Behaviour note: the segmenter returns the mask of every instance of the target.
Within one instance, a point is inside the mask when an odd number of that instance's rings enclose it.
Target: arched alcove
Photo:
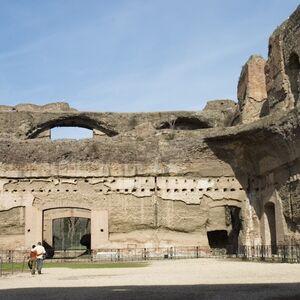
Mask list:
[[[176,119],[162,122],[157,126],[157,129],[166,129],[185,130],[194,130],[208,128],[214,127],[207,121],[201,120],[195,117],[177,117]]]
[[[268,203],[264,205],[264,216],[263,214],[264,222],[264,244],[268,246],[270,245],[272,249],[272,254],[276,254],[276,246],[277,242],[276,237],[276,222],[275,211],[275,207],[274,203],[268,202]]]
[[[286,71],[289,78],[291,89],[294,96],[295,102],[297,103],[299,99],[299,91],[300,81],[299,83],[300,75],[300,64],[299,57],[297,53],[293,52],[290,56],[288,60],[287,70]]]

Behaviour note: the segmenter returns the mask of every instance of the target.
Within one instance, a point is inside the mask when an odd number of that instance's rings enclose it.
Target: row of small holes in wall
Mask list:
[[[105,180],[105,179],[101,182],[105,183],[108,182],[109,183],[113,183],[117,181],[115,179],[109,180]],[[89,181],[89,179],[85,179],[84,182],[88,183]],[[147,182],[150,180],[146,179],[144,181],[145,183],[149,183]],[[137,182],[137,179],[134,179],[134,182]]]
[[[230,179],[227,179],[227,182],[234,181],[236,180],[233,178]],[[214,180],[215,179],[211,180],[213,179],[209,179],[206,181],[210,182]],[[179,179],[175,179],[175,182],[178,183]],[[184,179],[184,182],[187,183],[188,179]],[[166,179],[165,182],[168,183],[169,181],[169,179]],[[193,182],[197,182],[197,180],[195,179],[193,179]],[[220,180],[221,179],[217,179],[216,182],[219,182]],[[172,179],[171,181],[173,181]]]
[[[193,188],[191,189],[166,189],[167,192],[172,192],[170,191],[179,192],[196,192],[198,190]],[[118,189],[114,190],[108,189],[107,192],[135,192],[140,190],[135,188],[130,190],[128,189]],[[204,189],[200,188],[198,191],[202,192],[205,191],[219,191],[218,187],[214,189],[210,188]],[[237,190],[234,188],[229,189],[225,188],[221,190],[225,191],[224,192],[230,191],[232,192]],[[151,192],[153,192],[156,190],[153,188],[148,190]],[[104,190],[100,189],[99,188],[98,192],[102,192]],[[146,190],[142,188],[140,191],[143,192]],[[159,191],[162,189],[158,188],[157,187],[157,191]],[[243,188],[239,188],[239,190],[243,191]]]
[[[101,181],[104,183],[108,182],[109,183],[113,183],[117,181],[114,179],[112,180],[105,180]],[[13,183],[11,182],[17,183],[20,181],[18,180],[9,180],[8,183]],[[88,183],[90,182],[89,179],[85,179],[84,182]],[[148,183],[149,180],[147,179],[143,181],[146,183]],[[79,180],[74,180],[74,183],[77,183],[78,181]],[[62,183],[65,181],[58,180],[58,182],[62,182]],[[134,179],[134,182],[137,182],[137,179]],[[53,179],[50,181],[54,182],[54,179]],[[22,180],[21,182],[23,182]]]
[[[58,189],[54,190],[47,190],[39,189],[37,190],[33,189],[29,191],[32,192],[76,192],[79,190],[68,190],[70,189],[62,190]],[[138,191],[145,192],[145,189],[143,188],[139,190],[135,188],[130,190],[128,189],[118,189],[114,190],[108,189],[104,192],[136,192]],[[170,191],[179,192],[196,192],[197,190],[198,189],[191,189],[171,189],[166,189],[166,192],[172,192]],[[219,191],[218,187],[214,189],[210,188],[204,189],[200,188],[198,190],[199,192],[208,191]],[[224,187],[223,192],[231,191],[232,192],[237,190],[234,188],[229,189],[225,188]],[[98,192],[103,192],[102,188],[95,191]],[[12,190],[11,192],[13,193],[18,192],[18,190]],[[153,192],[156,190],[153,188],[148,191]],[[20,193],[21,192],[26,192],[25,188],[24,190],[19,190]],[[162,189],[158,188],[157,190],[159,191]],[[239,188],[239,190],[243,190],[243,188]],[[5,192],[9,192],[6,188]]]
[[[33,189],[28,191],[33,192],[76,192],[79,190],[58,190],[60,189],[54,190],[50,190],[36,189],[38,190]],[[12,193],[19,192],[26,192],[26,190],[24,189],[22,190],[13,190],[11,191]],[[8,190],[6,189],[5,192],[11,192]]]
[[[167,192],[171,192],[172,191],[177,192],[181,192],[179,191],[186,192],[188,191],[192,192],[196,192],[197,190],[197,189],[190,189],[176,189],[172,190],[170,189],[166,189]],[[205,191],[219,191],[221,190],[217,188],[212,189],[214,188],[209,188],[205,189],[199,188],[201,189],[198,189],[198,191],[202,192]],[[237,190],[234,188],[229,189],[225,188],[224,189],[220,189],[224,191],[223,192],[231,191],[232,192]],[[239,188],[239,190],[243,190],[243,188]]]
[[[115,179],[111,180],[103,180],[104,184],[106,182],[108,182],[112,183],[116,181]],[[236,180],[233,178],[231,179],[227,179],[227,182],[234,181]],[[177,183],[181,180],[179,179],[175,179],[175,182]],[[143,182],[148,183],[148,179],[144,179],[146,180]],[[188,179],[184,179],[184,182],[187,183]],[[83,180],[86,182],[89,182],[89,180],[87,179]],[[169,181],[169,179],[166,179],[165,182],[168,183]],[[208,182],[211,182],[212,180],[213,179],[208,179]],[[197,180],[195,179],[193,179],[193,182],[197,182]],[[134,179],[134,182],[137,182],[137,179]],[[216,182],[218,182],[221,180],[217,179]],[[172,179],[171,181],[173,181]]]
[[[105,183],[107,182],[112,183],[116,181],[115,179],[109,180],[105,180],[105,179],[101,182]],[[9,180],[8,183],[12,183],[13,181],[17,183],[18,182],[20,181],[18,180]],[[234,181],[236,180],[233,178],[231,179],[227,179],[227,182]],[[89,179],[85,179],[84,182],[86,182],[86,183],[90,182]],[[144,183],[148,183],[148,179],[145,179]],[[175,182],[178,183],[179,179],[175,179]],[[184,182],[187,183],[188,179],[184,179]],[[168,183],[169,181],[169,179],[166,179],[165,182]],[[208,182],[211,182],[212,180],[213,179],[208,179]],[[198,180],[194,179],[193,178],[193,182],[195,182]],[[137,182],[137,179],[134,179],[134,182]],[[77,180],[74,180],[74,183],[77,183]],[[219,179],[217,179],[216,182],[219,182]],[[50,181],[54,182],[54,179],[53,179]]]

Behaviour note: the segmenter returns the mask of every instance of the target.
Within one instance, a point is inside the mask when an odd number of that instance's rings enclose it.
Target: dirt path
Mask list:
[[[32,276],[29,272],[0,277],[0,289],[5,289],[28,288],[37,287],[41,288],[48,287],[87,287],[132,286],[147,286],[151,285],[155,286],[170,285],[199,285],[212,284],[216,285],[223,284],[253,284],[286,283],[300,283],[300,264],[285,264],[263,263],[247,262],[223,260],[209,259],[200,259],[196,260],[153,261],[148,267],[140,268],[112,269],[91,269],[43,268],[43,274]]]

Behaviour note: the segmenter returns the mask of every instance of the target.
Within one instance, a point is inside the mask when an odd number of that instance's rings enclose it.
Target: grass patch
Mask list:
[[[23,268],[23,263],[16,263],[10,264],[12,263],[3,263],[2,266],[2,271],[5,272],[9,271],[10,273],[13,269],[13,271],[21,271],[24,267],[24,270],[29,269],[27,265],[27,262],[26,262]]]
[[[97,263],[89,262],[91,263],[73,262],[47,262],[47,259],[44,263],[43,267],[46,268],[66,268],[75,269],[108,268],[137,268],[146,267],[150,265],[150,263],[148,262],[131,262],[101,263]],[[24,271],[29,270],[28,266],[26,261],[25,264],[21,263],[14,263],[13,265],[8,263],[3,263],[2,266],[2,271],[6,273],[7,272],[18,271],[22,271],[24,268]]]

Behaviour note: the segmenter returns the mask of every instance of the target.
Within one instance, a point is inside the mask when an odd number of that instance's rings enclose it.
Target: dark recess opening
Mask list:
[[[297,103],[299,99],[299,85],[300,69],[300,65],[299,56],[294,52],[290,55],[287,67],[287,74],[289,78],[290,83],[292,92],[294,96],[295,102]]]
[[[227,253],[230,254],[237,254],[238,250],[238,240],[240,229],[241,231],[242,223],[240,217],[240,207],[230,206],[228,208],[230,212],[230,215],[232,228],[229,234],[228,238],[228,242]]]
[[[270,232],[270,241],[272,252],[272,254],[276,254],[277,250],[276,247],[277,243],[276,238],[276,226],[275,211],[275,207],[273,203],[268,203],[266,204],[265,204],[264,208],[267,219],[268,224],[268,228]]]
[[[194,130],[206,128],[210,128],[212,127],[208,122],[202,121],[197,118],[193,117],[179,117],[175,120],[162,122],[157,129],[167,129],[186,130]]]
[[[228,240],[228,235],[226,230],[217,230],[215,231],[208,231],[207,233],[209,245],[212,248],[227,248]]]

